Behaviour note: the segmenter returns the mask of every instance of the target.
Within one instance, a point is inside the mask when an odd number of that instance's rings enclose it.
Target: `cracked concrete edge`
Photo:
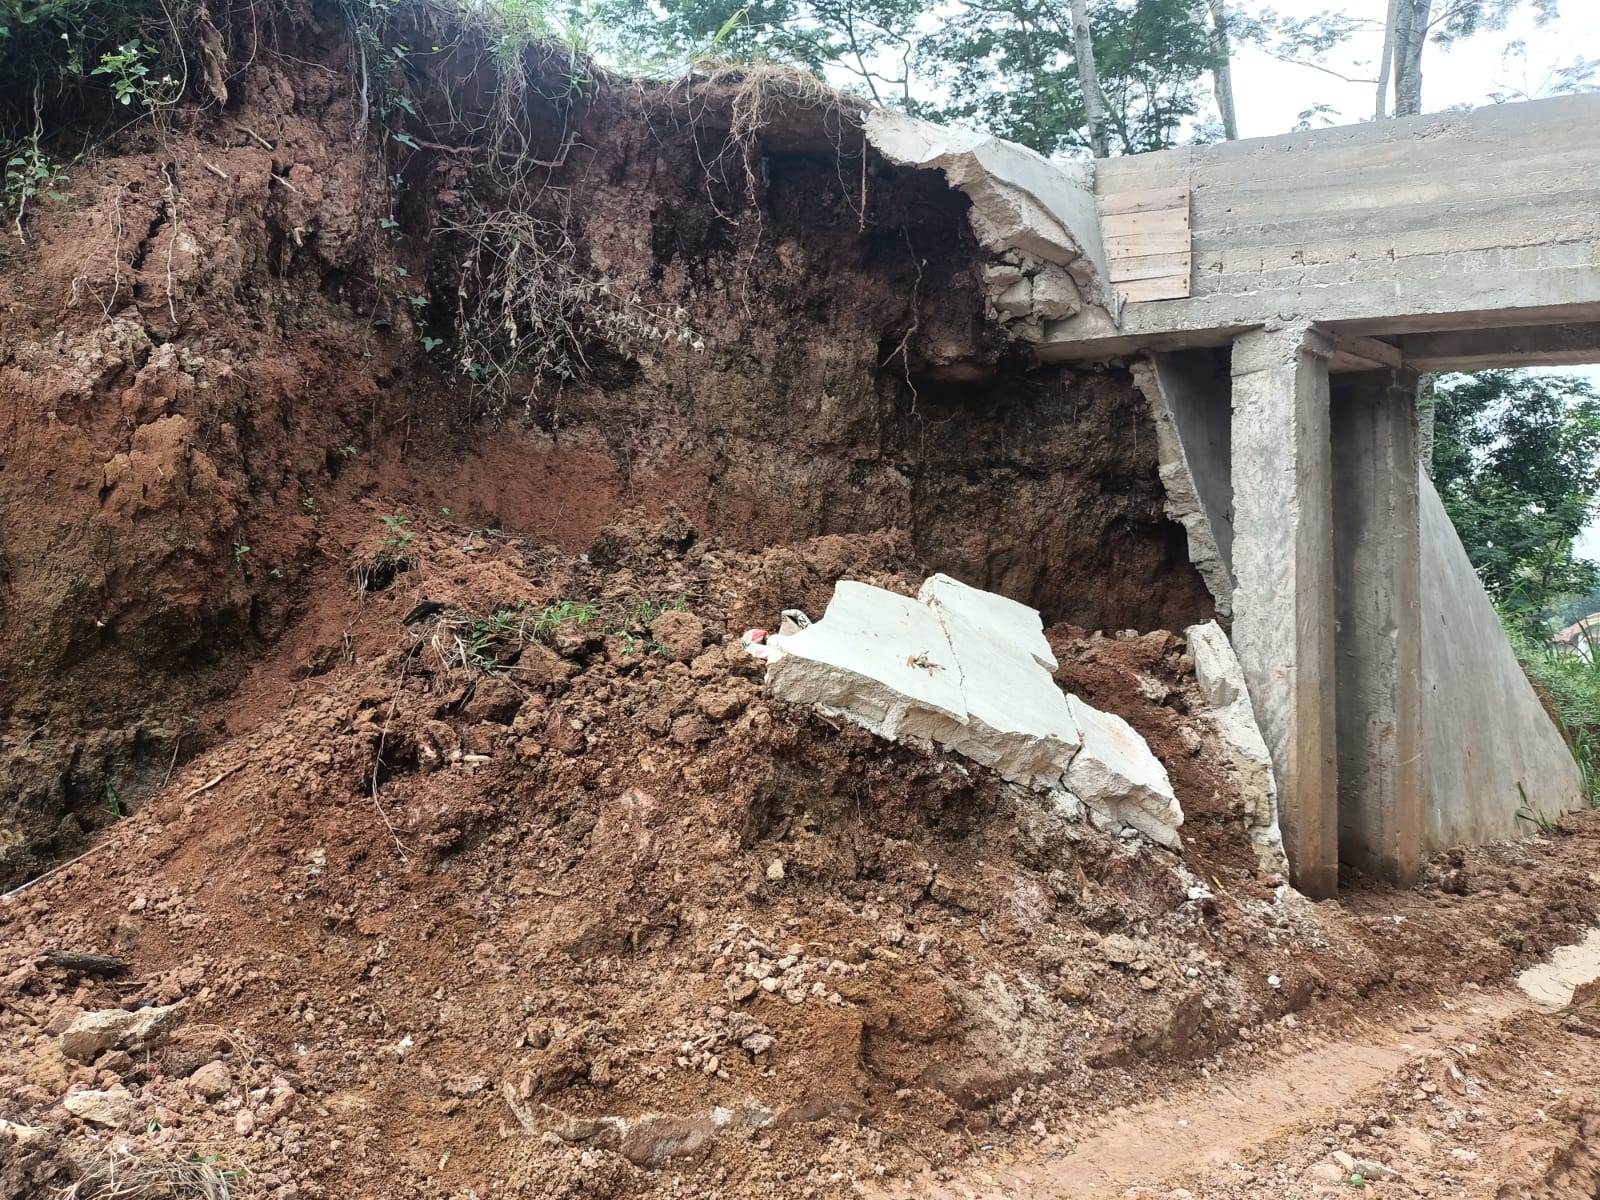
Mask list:
[[[1158,456],[1158,474],[1165,492],[1164,508],[1168,516],[1184,527],[1191,562],[1200,574],[1213,598],[1218,616],[1224,623],[1232,620],[1233,582],[1199,495],[1170,405],[1152,361],[1142,357],[1130,365],[1135,385],[1146,399],[1156,432]]]
[[[1188,652],[1193,661],[1197,685],[1206,704],[1206,714],[1229,753],[1229,765],[1236,778],[1245,813],[1248,833],[1260,866],[1264,871],[1286,873],[1288,865],[1279,824],[1279,798],[1275,773],[1239,662],[1225,631],[1215,620],[1190,626],[1185,632]]]
[[[1032,341],[1043,335],[1043,321],[1062,319],[1062,279],[1052,268],[1063,268],[1080,302],[1097,310],[1098,323],[1118,324],[1122,300],[1109,281],[1093,185],[1093,165],[1052,161],[1025,147],[973,131],[948,128],[881,108],[868,113],[864,125],[867,140],[889,161],[901,166],[941,171],[950,185],[972,200],[970,219],[981,245],[1046,281],[1048,314],[1038,310],[1030,297],[1027,313],[1013,312],[1021,295],[1011,291],[1019,281],[1004,274],[991,281],[991,299],[1002,320],[1009,314],[1033,328],[1015,331]]]

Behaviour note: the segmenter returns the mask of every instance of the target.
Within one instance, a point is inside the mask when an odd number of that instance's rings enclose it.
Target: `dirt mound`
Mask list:
[[[296,1],[225,26],[227,106],[186,102],[117,134],[63,184],[66,200],[33,207],[24,244],[0,256],[0,551],[0,880],[15,883],[88,845],[85,835],[131,805],[216,736],[198,717],[302,616],[315,563],[338,548],[329,527],[362,498],[399,497],[393,515],[438,514],[577,550],[627,507],[677,505],[698,528],[746,551],[821,535],[904,530],[919,560],[1087,627],[1179,627],[1210,614],[1210,602],[1163,507],[1152,425],[1126,372],[1038,368],[1002,345],[988,320],[966,200],[936,173],[898,170],[865,146],[850,105],[771,73],[648,87],[596,76],[578,90],[553,87],[537,54],[512,77],[472,38],[415,22],[443,20],[432,6],[379,6],[400,25],[358,30]],[[522,167],[511,177],[486,130],[520,140]],[[377,38],[388,49],[381,78],[352,71]]]
[[[959,1166],[983,1145],[1126,1100],[1182,1064],[1271,1044],[1277,1019],[1322,998],[1335,1009],[1378,981],[1389,930],[1301,900],[1254,875],[1217,751],[1175,636],[1085,639],[1053,629],[1064,670],[1165,749],[1180,800],[1201,831],[1182,856],[1110,839],[958,758],[887,744],[770,699],[738,635],[796,603],[817,613],[841,573],[911,592],[922,571],[903,539],[836,536],[763,553],[699,539],[680,515],[628,516],[579,554],[439,522],[379,523],[374,506],[348,558],[318,568],[316,608],[227,708],[236,730],[108,835],[103,849],[0,907],[4,1118],[62,1142],[54,1170],[91,1171],[95,1120],[62,1111],[68,1093],[91,1092],[133,1156],[218,1161],[264,1195],[437,1196],[535,1187],[540,1195],[668,1194],[682,1178],[696,1195],[846,1194],[855,1179]],[[1568,871],[1548,871],[1535,895],[1485,889],[1493,868],[1474,859],[1468,891],[1410,905],[1477,905],[1449,921],[1479,938],[1447,971],[1428,950],[1429,983],[1532,954],[1586,915]],[[147,1043],[68,1058],[60,1035],[85,1011],[181,1003],[181,1024]],[[43,955],[53,949],[121,957],[127,974],[103,976]],[[349,581],[395,565],[385,589],[357,593]]]

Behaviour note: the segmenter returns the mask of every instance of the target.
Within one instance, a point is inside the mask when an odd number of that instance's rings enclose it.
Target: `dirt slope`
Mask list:
[[[188,103],[120,131],[74,169],[62,203],[40,205],[0,265],[0,881],[15,881],[85,845],[84,830],[129,807],[217,734],[198,718],[306,608],[315,565],[332,552],[323,519],[367,497],[576,549],[625,507],[675,502],[703,531],[749,550],[827,534],[901,530],[921,561],[1090,629],[1181,627],[1211,610],[1178,528],[1164,518],[1152,427],[1126,373],[1035,369],[1000,343],[986,320],[965,201],[935,173],[903,172],[867,153],[848,106],[784,77],[727,78],[660,89],[594,76],[573,100],[538,61],[512,112],[493,59],[458,31],[397,26],[371,35],[442,47],[363,85],[351,72],[351,33],[331,14],[293,3],[216,18],[230,49],[226,105]],[[502,170],[508,137],[552,166]],[[360,101],[381,85],[388,100],[368,125]],[[63,148],[92,131],[61,129]]]
[[[909,590],[922,578],[902,538],[840,537],[749,553],[698,538],[679,516],[632,516],[602,531],[583,555],[420,519],[407,529],[410,569],[359,595],[342,560],[321,567],[315,608],[226,707],[234,730],[107,836],[102,850],[1,906],[0,1116],[51,1138],[33,1173],[62,1184],[123,1148],[156,1164],[195,1154],[224,1163],[244,1195],[846,1195],[861,1181],[939,1176],[1141,1096],[1194,1066],[1246,1062],[1287,1034],[1283,1015],[1332,1020],[1383,995],[1424,997],[1463,980],[1494,981],[1591,919],[1593,827],[1555,844],[1464,855],[1425,892],[1314,906],[1254,875],[1210,725],[1200,716],[1178,638],[1087,639],[1057,628],[1063,675],[1110,695],[1167,756],[1192,827],[1184,855],[1116,843],[957,760],[888,745],[770,700],[736,641],[792,603],[817,611],[841,574]],[[148,1042],[74,1058],[61,1035],[83,1011],[180,1003],[178,1025]],[[117,1135],[60,1107],[74,1091],[126,1093]],[[53,964],[56,950],[119,955],[128,972],[103,978]],[[391,535],[381,526],[348,545],[356,563],[383,561]],[[423,622],[400,625],[424,596],[444,606]]]
[[[1037,368],[987,322],[964,200],[937,175],[899,171],[865,150],[849,103],[768,71],[652,88],[595,77],[579,89],[535,48],[512,78],[434,7],[385,6],[388,23],[353,37],[342,11],[294,2],[236,12],[213,5],[228,100],[183,104],[98,144],[0,267],[0,883],[88,854],[0,904],[0,1195],[366,1197],[842,1195],[899,1181],[966,1187],[977,1167],[1192,1074],[1252,1063],[1291,1027],[1501,978],[1593,920],[1592,824],[1550,841],[1445,859],[1422,891],[1313,906],[1255,870],[1228,770],[1198,703],[1179,631],[1211,610],[1162,502],[1152,427],[1125,371]],[[793,605],[818,613],[841,576],[909,590],[934,569],[1030,602],[1045,613],[1064,686],[1129,719],[1166,763],[1187,817],[1182,855],[1109,839],[959,760],[883,743],[772,699],[737,640]],[[162,1028],[104,1041],[82,1027],[159,1019]],[[387,49],[376,78],[357,77],[369,33]],[[61,149],[94,130],[52,129]]]

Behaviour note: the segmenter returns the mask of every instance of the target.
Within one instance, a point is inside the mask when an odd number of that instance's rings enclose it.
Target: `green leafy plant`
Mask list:
[[[59,189],[70,177],[41,150],[36,136],[16,144],[4,162],[3,192],[6,209],[14,213],[14,228],[20,240],[23,236],[23,225],[30,205],[39,196],[58,202],[65,200]]]
[[[413,538],[412,532],[407,528],[411,523],[410,519],[396,514],[381,517],[380,521],[388,531],[389,536],[383,540],[380,554],[393,558],[401,557],[407,550]]]
[[[233,543],[233,560],[236,565],[240,564],[244,557],[250,553],[251,548],[248,544],[238,543]]]
[[[108,781],[105,786],[105,797],[107,805],[107,809],[113,820],[122,820],[128,815],[113,785]]]
[[[302,498],[301,505],[302,509],[311,520],[315,523],[320,521],[321,513],[319,504],[315,497],[307,495]]]
[[[100,64],[92,71],[92,75],[109,77],[116,101],[123,106],[131,106],[136,99],[140,101],[141,107],[153,106],[147,83],[150,72],[147,60],[151,52],[136,38],[121,45],[115,50],[101,55]]]
[[[1587,801],[1591,807],[1600,807],[1600,660],[1600,629],[1574,647],[1559,647],[1531,637],[1519,616],[1506,615],[1504,621],[1507,636],[1520,663],[1537,691],[1546,699],[1582,776]]]

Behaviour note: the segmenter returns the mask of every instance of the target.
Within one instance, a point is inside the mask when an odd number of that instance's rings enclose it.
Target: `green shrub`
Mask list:
[[[1600,807],[1600,660],[1600,631],[1596,636],[1588,657],[1561,651],[1530,638],[1515,621],[1507,620],[1507,635],[1527,675],[1548,700],[1562,733],[1582,772],[1586,795],[1591,806]]]

